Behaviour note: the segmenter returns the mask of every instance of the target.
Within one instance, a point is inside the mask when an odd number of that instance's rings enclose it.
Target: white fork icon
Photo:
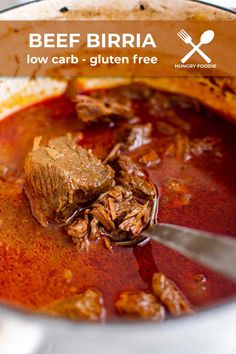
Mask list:
[[[197,51],[204,59],[208,64],[209,62],[210,64],[211,60],[200,48],[201,45],[210,43],[213,39],[214,37],[214,33],[212,30],[208,30],[202,33],[200,40],[200,42],[196,45],[192,42],[192,38],[191,37],[186,31],[182,29],[182,30],[177,33],[177,34],[181,39],[183,41],[187,44],[190,44],[193,48],[190,52],[185,55],[181,60],[182,63],[185,63],[193,54],[193,53]]]

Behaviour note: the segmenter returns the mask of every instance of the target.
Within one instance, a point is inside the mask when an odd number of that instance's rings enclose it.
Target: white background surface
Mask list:
[[[28,0],[0,0],[0,10],[3,10],[22,3],[30,2],[30,0],[26,1]]]
[[[3,10],[16,5],[19,4],[29,2],[33,0],[0,0],[0,10]],[[236,9],[236,0],[205,0],[202,2],[206,2],[219,5],[220,6],[230,7]],[[66,4],[66,0],[65,1],[65,6]]]

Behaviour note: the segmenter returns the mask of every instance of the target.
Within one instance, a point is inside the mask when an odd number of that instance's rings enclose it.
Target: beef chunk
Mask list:
[[[153,291],[154,293],[168,309],[171,314],[175,316],[179,316],[181,315],[194,313],[188,301],[182,293],[172,281],[167,278],[164,274],[160,273],[155,273],[153,276],[152,283]]]
[[[151,199],[155,198],[156,194],[156,189],[152,182],[148,178],[139,166],[133,163],[129,156],[121,155],[109,162],[115,171],[115,175],[116,181],[124,186],[128,190],[132,191],[135,196],[145,199]]]
[[[155,91],[155,92],[147,103],[148,108],[149,112],[160,119],[164,122],[167,122],[171,124],[171,126],[179,129],[182,131],[189,132],[191,129],[191,125],[185,118],[180,116],[179,109],[180,107],[187,110],[188,109],[192,111],[199,111],[200,109],[199,102],[197,101],[181,95],[172,94],[172,95],[159,91]]]
[[[123,150],[131,151],[141,147],[142,146],[146,144],[150,143],[151,139],[150,138],[152,131],[152,126],[151,122],[146,124],[131,124],[126,128],[124,130],[122,134],[122,141],[126,140],[123,144]]]
[[[140,292],[121,292],[119,300],[114,304],[119,314],[128,316],[133,317],[138,317],[145,320],[151,320],[160,321],[164,320],[165,316],[165,310],[163,306],[159,302],[154,295],[142,291]]]
[[[164,147],[163,154],[165,156],[169,156],[174,157],[179,160],[188,161],[194,157],[198,157],[208,153],[210,153],[221,158],[222,154],[220,150],[220,138],[212,136],[208,136],[201,138],[195,138],[191,139],[185,134],[177,134],[173,137],[172,142],[170,142]]]
[[[84,95],[77,95],[76,100],[76,111],[79,119],[85,123],[89,123],[93,122],[102,121],[108,122],[115,118],[120,117],[125,119],[129,119],[133,116],[131,108],[128,104],[125,105],[117,102],[115,98],[109,98],[104,95],[103,97],[97,98]]]
[[[50,140],[46,146],[39,147],[29,153],[26,159],[24,168],[25,172],[26,185],[25,189],[30,201],[33,212],[38,221],[45,226],[48,222],[59,223],[64,223],[68,221],[79,207],[96,199],[98,195],[109,189],[113,181],[114,172],[110,167],[105,165],[89,151],[75,144],[70,137],[62,137],[52,140]]]
[[[68,84],[66,92],[66,96],[72,101],[76,103],[76,109],[79,120],[85,123],[91,123],[101,121],[109,122],[115,120],[113,119],[122,118],[128,120],[132,119],[134,115],[132,105],[132,101],[133,97],[131,97],[133,90],[127,89],[127,87],[120,87],[116,89],[110,90],[101,90],[91,91],[88,96],[81,90],[81,86],[78,79],[72,79]]]
[[[65,299],[56,301],[44,307],[40,312],[51,315],[51,316],[64,317],[68,318],[72,320],[87,320],[97,322],[103,320],[105,316],[105,311],[102,294],[96,290],[88,289],[83,293],[77,294]]]

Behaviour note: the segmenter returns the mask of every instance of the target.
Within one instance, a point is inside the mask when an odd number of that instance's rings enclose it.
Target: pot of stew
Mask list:
[[[0,339],[1,353],[28,354],[95,352],[130,353],[236,353],[236,286],[233,281],[207,268],[156,242],[140,239],[141,232],[158,221],[234,237],[236,233],[236,106],[235,102],[236,84],[234,78],[202,77],[188,78],[131,79],[94,79],[76,78],[72,80],[45,78],[0,79],[0,318],[1,324]],[[161,20],[207,19],[236,20],[232,12],[187,0],[100,1],[52,0],[37,2],[16,8],[1,14],[0,20],[107,20]]]

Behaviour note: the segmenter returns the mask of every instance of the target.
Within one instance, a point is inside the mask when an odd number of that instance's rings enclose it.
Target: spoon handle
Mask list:
[[[211,60],[200,48],[201,44],[202,45],[201,41],[198,45],[194,45],[192,42],[190,43],[193,47],[193,49],[189,52],[182,58],[181,62],[184,63],[192,56],[195,51],[196,51],[205,59],[208,64],[209,62],[210,64]]]
[[[143,231],[142,236],[147,237],[160,243],[203,265],[235,281],[236,281],[236,269],[235,265],[236,259],[236,240],[233,238],[221,235],[217,235],[209,232],[205,232],[184,227],[168,224],[158,224]]]

